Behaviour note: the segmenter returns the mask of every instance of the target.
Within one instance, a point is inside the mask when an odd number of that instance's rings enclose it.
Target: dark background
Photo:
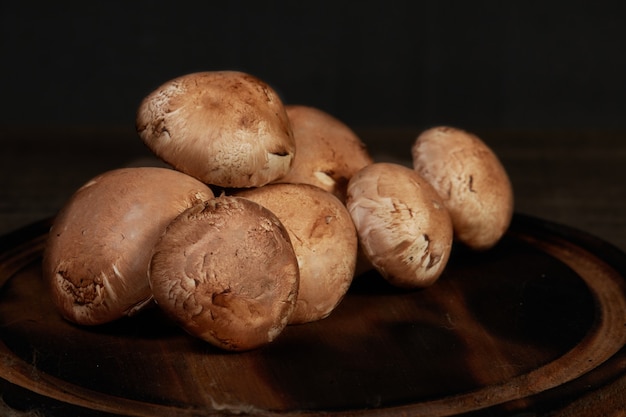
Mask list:
[[[98,125],[133,126],[136,107],[144,96],[166,80],[193,71],[235,69],[255,74],[275,87],[286,102],[313,105],[331,113],[353,126],[426,126],[445,123],[472,129],[626,129],[626,2],[578,1],[324,1],[238,1],[105,1],[59,2],[3,1],[0,6],[1,20],[0,50],[2,90],[0,125]]]

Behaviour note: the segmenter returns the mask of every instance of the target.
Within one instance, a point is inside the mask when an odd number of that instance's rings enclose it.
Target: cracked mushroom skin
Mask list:
[[[365,166],[371,164],[373,160],[365,145],[352,129],[333,116],[319,109],[313,107],[300,105],[286,105],[285,107],[290,121],[297,150],[290,171],[277,182],[294,183],[304,183],[314,185],[332,193],[344,203],[347,184],[352,175]]]
[[[45,245],[42,265],[44,278],[50,289],[54,304],[65,319],[80,325],[94,325],[103,324],[135,313],[151,303],[152,298],[148,280],[148,268],[152,247],[170,221],[197,201],[213,198],[213,193],[208,186],[189,176],[167,168],[147,167],[136,167],[112,170],[98,175],[77,190],[55,217]]]
[[[143,99],[139,106],[136,117],[136,128],[141,139],[157,156],[178,170],[194,177],[205,183],[226,188],[239,188],[262,186],[283,176],[289,171],[295,150],[295,145],[290,125],[282,101],[271,87],[254,76],[236,71],[208,71],[188,74],[166,82]]]
[[[367,166],[354,175],[348,184],[346,205],[355,225],[362,251],[375,269],[393,285],[404,288],[419,288],[431,285],[441,276],[450,256],[453,236],[452,225],[449,215],[439,196],[431,185],[416,172],[410,168],[394,163],[379,162]]]
[[[477,136],[460,129],[442,126],[429,129],[423,132],[418,136],[411,149],[414,169],[430,182],[440,195],[451,216],[456,240],[475,250],[486,250],[495,245],[508,229],[513,215],[514,201],[512,186],[506,171],[494,152]]]
[[[309,184],[271,184],[263,187],[241,191],[237,195],[254,201],[269,209],[280,219],[287,229],[297,257],[300,271],[300,284],[295,310],[290,319],[290,324],[300,324],[320,320],[330,315],[347,293],[355,273],[358,240],[353,222],[344,204],[332,193]]]
[[[150,285],[157,305],[171,318],[190,334],[224,350],[241,351],[257,348],[272,342],[286,326],[295,306],[299,282],[299,272],[296,257],[287,232],[282,224],[272,212],[253,201],[233,196],[221,196],[191,207],[171,222],[154,248],[150,266]]]

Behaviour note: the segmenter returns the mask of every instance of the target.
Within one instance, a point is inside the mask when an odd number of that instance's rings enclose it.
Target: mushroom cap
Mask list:
[[[442,126],[429,129],[421,133],[412,146],[413,168],[430,182],[440,195],[451,216],[456,240],[475,250],[485,250],[496,244],[508,229],[512,218],[514,206],[513,189],[506,171],[494,152],[477,136],[460,129]]]
[[[329,114],[319,109],[301,105],[286,105],[285,107],[291,124],[297,150],[290,171],[277,182],[312,184],[334,194],[343,202],[345,198],[347,184],[352,175],[363,167],[374,162],[365,145],[352,129],[341,121]]]
[[[280,219],[287,229],[297,257],[300,271],[300,285],[295,309],[290,320],[290,324],[311,322],[327,317],[341,301],[347,292],[354,277],[358,242],[355,228],[349,213],[341,201],[330,192],[309,184],[273,184],[242,191],[237,195],[254,201],[269,209]]]
[[[192,177],[171,169],[152,167],[136,167],[108,171],[93,178],[75,192],[55,218],[44,249],[43,262],[43,276],[50,288],[53,302],[65,319],[78,324],[87,325],[103,324],[134,313],[149,303],[152,297],[148,282],[148,268],[152,247],[170,221],[195,202],[212,198],[213,194],[209,187]]]
[[[435,282],[444,270],[450,255],[453,237],[452,224],[448,213],[439,196],[432,186],[415,171],[407,167],[393,163],[379,162],[367,166],[354,175],[348,184],[346,205],[356,227],[362,251],[375,269],[392,284],[400,287],[411,288],[425,287]]]
[[[191,207],[171,222],[155,247],[150,264],[150,283],[155,301],[160,308],[190,334],[225,350],[242,351],[262,346],[274,340],[286,326],[295,306],[299,281],[297,260],[287,232],[282,224],[272,212],[258,204],[246,199],[232,196],[221,196]]]
[[[289,171],[295,150],[295,145],[288,118],[281,100],[271,87],[252,75],[235,71],[210,71],[189,74],[168,81],[144,98],[137,111],[136,124],[140,138],[155,154],[178,170],[186,173],[206,183],[223,187],[245,187],[260,186],[282,177]]]

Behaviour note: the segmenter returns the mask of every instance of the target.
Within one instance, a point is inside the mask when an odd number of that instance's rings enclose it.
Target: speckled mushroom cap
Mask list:
[[[225,187],[245,187],[260,186],[284,176],[289,170],[295,149],[295,145],[290,126],[282,101],[271,87],[252,75],[235,71],[209,71],[189,74],[170,80],[159,87],[142,101],[137,111],[136,124],[139,136],[156,155],[177,169],[197,178],[205,183]]]
[[[352,129],[335,117],[317,108],[300,105],[286,105],[286,109],[292,128],[297,149],[291,169],[279,182],[298,183],[305,183],[317,186],[336,195],[341,201],[345,201],[346,186],[353,174],[373,161],[365,145]]]
[[[196,202],[212,198],[214,193],[204,184],[185,174],[166,168],[137,167],[108,171],[92,179],[75,192],[55,218],[44,249],[43,264],[43,277],[50,288],[53,302],[66,320],[83,325],[94,325],[109,322],[138,311],[152,299],[148,281],[148,268],[152,247],[170,221]]]
[[[346,204],[357,230],[361,247],[365,255],[375,269],[392,284],[400,287],[411,288],[425,287],[435,282],[444,270],[450,255],[453,236],[451,220],[439,196],[430,184],[412,169],[399,164],[378,162],[367,166],[355,174],[348,184]]]
[[[290,320],[291,324],[311,322],[322,319],[330,315],[346,294],[354,277],[358,242],[355,228],[349,213],[341,201],[330,192],[308,184],[273,184],[240,192],[238,195],[252,200],[271,210],[285,226],[289,234],[297,257],[300,270],[300,287],[295,310]]]
[[[514,205],[513,189],[505,169],[493,151],[477,136],[460,129],[449,127],[435,127],[422,132],[417,138],[412,148],[413,168],[430,182],[440,195],[452,218],[456,239],[473,249],[480,250],[488,249],[497,243],[509,227],[512,217]]]
[[[272,212],[251,200],[232,196],[221,196],[190,208],[175,219],[155,246],[150,265],[150,283],[155,300],[160,308],[190,334],[225,350],[242,351],[259,347],[273,341],[286,326],[295,306],[299,281],[297,260],[287,232],[282,224]]]

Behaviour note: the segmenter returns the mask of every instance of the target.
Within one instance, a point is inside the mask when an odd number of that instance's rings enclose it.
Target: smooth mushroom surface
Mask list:
[[[346,204],[357,230],[362,251],[375,269],[393,285],[406,288],[416,288],[429,286],[437,280],[447,264],[451,251],[453,236],[452,224],[449,215],[438,194],[430,184],[412,169],[399,164],[378,162],[367,166],[354,175],[348,184]]]
[[[358,242],[355,228],[349,213],[341,201],[330,192],[308,184],[273,184],[258,188],[245,190],[237,195],[254,201],[271,210],[281,221],[287,229],[297,257],[300,271],[300,284],[295,310],[290,320],[290,324],[311,322],[327,317],[341,301],[347,292],[354,277]]]
[[[479,137],[463,130],[451,127],[435,127],[422,132],[417,138],[412,148],[412,156],[414,169],[430,182],[440,195],[451,216],[456,240],[475,250],[485,250],[495,245],[501,238],[509,227],[512,218],[514,206],[514,199],[512,186],[506,171],[496,155]]]
[[[186,209],[199,201],[214,198],[210,188],[196,179],[172,169],[152,167],[135,167],[108,171],[92,179],[75,192],[55,218],[45,245],[42,265],[44,278],[51,290],[52,300],[64,318],[77,324],[94,325],[106,323],[135,313],[148,304],[152,298],[148,280],[148,269],[152,248],[169,222]]]
[[[337,196],[341,201],[345,201],[345,196],[347,184],[352,175],[365,166],[371,164],[373,160],[365,145],[351,128],[335,117],[319,109],[313,107],[300,105],[285,105],[292,128],[297,151],[290,171],[277,182],[298,183],[304,183],[314,185],[326,190]]]
[[[260,347],[274,340],[286,326],[295,306],[299,282],[299,273],[296,255],[284,226],[272,212],[251,200],[230,196],[221,196],[191,207],[171,222],[155,247],[150,264],[150,285],[157,305],[190,334],[225,350],[242,351]]]
[[[236,71],[208,71],[188,74],[168,81],[144,98],[137,111],[136,126],[140,137],[155,154],[178,170],[186,173],[208,184],[233,188],[260,186],[284,176],[289,171],[295,150],[295,145],[289,121],[281,99],[269,85],[254,76]]]

